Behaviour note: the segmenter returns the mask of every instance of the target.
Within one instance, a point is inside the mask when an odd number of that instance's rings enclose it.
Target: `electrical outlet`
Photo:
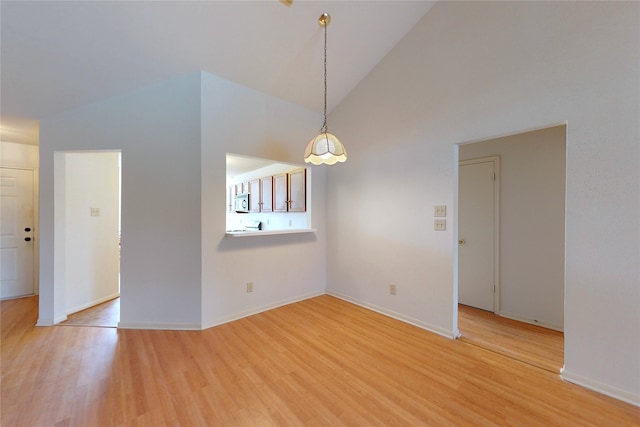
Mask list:
[[[254,283],[252,282],[247,282],[246,287],[246,292],[248,293],[252,293],[254,289]]]
[[[435,219],[434,222],[434,231],[446,231],[446,219]]]
[[[396,295],[396,285],[394,284],[390,284],[389,287],[389,293],[392,295]]]
[[[90,215],[93,216],[100,216],[100,208],[92,207],[91,207],[90,211]]]
[[[446,217],[446,205],[437,205],[435,206],[434,207],[434,217]]]

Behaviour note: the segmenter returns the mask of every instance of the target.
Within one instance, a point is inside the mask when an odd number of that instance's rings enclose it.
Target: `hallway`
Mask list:
[[[60,323],[59,326],[80,326],[103,327],[110,327],[117,328],[120,316],[120,299],[119,297],[76,313],[69,315],[66,321]]]
[[[564,334],[561,332],[502,317],[490,312],[460,304],[459,311],[458,325],[462,335],[460,340],[482,348],[546,370],[555,373],[559,373],[564,364]]]

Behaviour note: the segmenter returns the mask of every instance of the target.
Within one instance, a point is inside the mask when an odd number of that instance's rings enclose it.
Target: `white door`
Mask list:
[[[1,256],[0,265],[0,299],[22,296],[34,294],[33,271],[34,241],[33,186],[33,171],[20,169],[0,168],[0,252]]]
[[[458,303],[494,312],[496,308],[494,304],[495,294],[495,268],[496,234],[495,230],[496,218],[496,187],[495,182],[497,159],[485,161],[460,161],[459,170],[458,248]]]

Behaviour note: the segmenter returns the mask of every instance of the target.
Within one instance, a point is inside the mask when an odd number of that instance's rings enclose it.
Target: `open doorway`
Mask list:
[[[458,326],[464,340],[558,373],[562,366],[564,310],[564,220],[566,165],[566,125],[561,125],[503,137],[459,145],[458,202],[458,245],[457,249],[458,269]],[[485,178],[492,181],[480,185]],[[550,360],[544,360],[547,353]]]
[[[91,326],[117,326],[119,319],[120,273],[120,233],[121,153],[117,151],[56,152],[55,161],[55,251],[56,281],[60,280],[64,287],[64,308],[67,319],[59,324]],[[103,314],[96,316],[96,311],[103,311],[105,304],[111,307],[107,319]]]

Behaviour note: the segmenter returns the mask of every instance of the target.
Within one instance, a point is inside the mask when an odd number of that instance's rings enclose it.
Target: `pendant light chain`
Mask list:
[[[324,26],[324,121],[320,133],[328,133],[327,118],[327,30],[328,22]]]
[[[323,13],[318,20],[320,26],[324,27],[324,109],[324,120],[318,135],[311,140],[306,147],[304,155],[304,159],[305,163],[310,163],[314,165],[326,164],[327,165],[332,165],[338,162],[343,162],[347,160],[347,153],[345,148],[336,136],[328,132],[327,117],[327,95],[328,91],[327,76],[327,26],[330,22],[331,18],[328,13]]]

